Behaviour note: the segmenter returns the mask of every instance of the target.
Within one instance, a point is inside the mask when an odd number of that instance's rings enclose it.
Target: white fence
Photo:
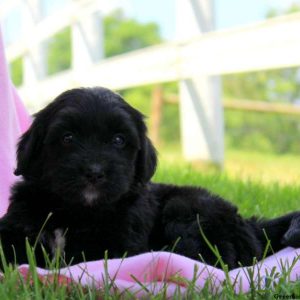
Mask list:
[[[193,25],[197,30],[186,29],[186,38],[179,41],[166,43],[103,60],[101,26],[101,6],[98,1],[81,0],[72,2],[62,10],[51,16],[31,23],[26,34],[17,42],[7,47],[7,56],[9,63],[20,56],[24,56],[24,84],[19,90],[22,96],[33,110],[38,109],[62,91],[73,87],[102,85],[113,89],[121,89],[154,83],[173,81],[181,82],[181,94],[182,135],[184,154],[189,159],[206,159],[219,163],[223,163],[223,128],[220,86],[218,75],[222,74],[296,66],[300,66],[300,13],[271,19],[249,26],[216,32],[206,32],[207,29],[212,29],[212,9],[209,0],[176,0],[180,13],[180,18],[177,22],[182,33],[185,26],[190,26],[193,20],[203,16],[203,10],[206,14],[205,23]],[[39,47],[42,42],[67,26],[71,26],[72,36],[72,69],[47,77],[36,67],[43,68],[43,53]],[[15,1],[5,1],[6,9],[0,8],[0,19],[4,16]],[[192,31],[192,37],[187,38]],[[195,1],[199,4],[196,8]]]

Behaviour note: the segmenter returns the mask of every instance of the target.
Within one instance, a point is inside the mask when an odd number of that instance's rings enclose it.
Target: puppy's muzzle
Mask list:
[[[84,175],[86,179],[89,183],[96,184],[103,181],[105,177],[105,174],[103,168],[100,164],[94,164],[87,166],[85,170]]]

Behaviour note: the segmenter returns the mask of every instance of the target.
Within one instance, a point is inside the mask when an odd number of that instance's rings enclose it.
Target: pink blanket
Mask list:
[[[61,277],[66,282],[74,281],[85,286],[94,286],[101,288],[105,281],[114,282],[113,286],[120,291],[128,290],[140,297],[148,293],[145,289],[141,287],[140,282],[152,293],[156,293],[166,286],[167,295],[171,296],[178,288],[182,294],[186,289],[186,285],[183,279],[192,280],[196,275],[196,288],[201,289],[209,279],[212,283],[211,290],[216,293],[220,291],[226,277],[222,270],[204,264],[179,255],[163,252],[147,253],[124,259],[112,259],[107,261],[107,271],[103,260],[83,263],[67,268],[58,270]],[[0,33],[0,158],[0,211],[1,217],[6,211],[8,204],[9,187],[16,179],[13,175],[15,164],[15,145],[20,134],[26,130],[30,123],[30,119],[10,80],[4,54],[4,49]],[[300,265],[297,250],[292,248],[286,248],[252,267],[254,283],[258,287],[263,287],[264,281],[274,266],[279,277],[284,266],[290,266],[294,263],[289,280],[295,281],[300,274]],[[229,273],[230,280],[234,285],[236,293],[250,291],[250,281],[247,268],[238,268]],[[45,279],[54,275],[50,272],[39,268],[37,270],[41,277]],[[23,265],[18,268],[25,277],[29,269],[27,265]]]
[[[39,268],[36,268],[41,280],[46,283],[55,273],[60,275],[62,284],[67,284],[73,281],[84,286],[96,287],[100,289],[105,284],[112,284],[112,291],[117,289],[119,293],[128,291],[138,297],[159,293],[164,291],[166,296],[170,297],[179,290],[182,295],[187,289],[187,281],[195,281],[195,289],[200,291],[207,282],[212,293],[220,293],[225,280],[229,279],[234,288],[235,293],[245,293],[250,291],[251,286],[255,288],[263,289],[267,279],[273,284],[277,282],[283,269],[286,271],[291,270],[288,280],[293,281],[297,280],[300,274],[300,262],[298,252],[292,248],[286,248],[271,256],[251,267],[238,268],[229,272],[227,278],[222,270],[213,267],[177,254],[166,252],[154,252],[142,254],[124,259],[111,259],[106,262],[102,260],[83,263],[55,271],[50,271]],[[19,269],[22,275],[26,278],[29,273],[29,265],[21,265]],[[273,268],[276,268],[274,275],[270,276]]]
[[[30,123],[30,118],[18,96],[16,91],[11,82],[8,72],[4,51],[3,42],[0,28],[0,216],[4,215],[7,209],[8,203],[9,187],[16,179],[13,173],[15,165],[15,145],[20,134],[26,130]]]

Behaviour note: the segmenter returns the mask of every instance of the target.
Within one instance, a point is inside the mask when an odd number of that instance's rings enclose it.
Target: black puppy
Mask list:
[[[231,268],[238,266],[239,262],[244,265],[252,264],[253,256],[260,260],[267,242],[265,235],[271,240],[273,249],[277,251],[287,245],[300,246],[299,222],[299,213],[293,213],[273,220],[243,219],[231,204],[201,188],[185,187],[149,183],[156,167],[156,152],[147,136],[142,114],[130,106],[118,95],[104,88],[82,88],[65,92],[37,114],[29,130],[22,136],[18,146],[16,175],[22,175],[22,181],[14,185],[7,214],[0,221],[0,234],[3,248],[8,262],[26,263],[25,237],[32,245],[36,242],[43,244],[47,252],[53,255],[58,247],[64,253],[66,262],[76,263],[81,261],[101,259],[107,249],[109,257],[121,257],[126,252],[131,255],[152,250],[171,249],[176,241],[180,238],[175,248],[176,252],[195,259],[200,259],[199,253],[208,264],[214,264],[216,259],[200,232],[200,227],[212,245],[216,245],[224,261]],[[40,245],[36,249],[37,265],[44,266],[44,260]],[[44,225],[49,213],[53,214]]]

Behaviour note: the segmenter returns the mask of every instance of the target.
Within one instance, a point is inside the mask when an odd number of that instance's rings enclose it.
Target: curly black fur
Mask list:
[[[77,263],[83,260],[83,251],[85,260],[94,260],[103,258],[104,253],[107,249],[109,257],[121,257],[126,252],[131,255],[152,250],[171,249],[178,240],[174,251],[194,259],[200,259],[199,253],[208,264],[215,264],[216,258],[200,233],[199,226],[212,245],[216,245],[224,261],[231,268],[237,267],[239,263],[250,266],[254,257],[261,259],[267,241],[265,234],[269,238],[275,251],[289,245],[300,246],[298,212],[271,220],[245,219],[238,214],[237,208],[223,199],[201,188],[177,186],[151,183],[150,180],[155,171],[157,159],[155,150],[147,136],[142,114],[130,106],[118,95],[104,88],[81,88],[64,92],[37,114],[29,130],[22,136],[18,145],[16,175],[22,175],[22,180],[13,186],[8,212],[0,221],[0,235],[7,260],[13,263],[15,250],[17,263],[26,263],[25,236],[32,245],[37,239],[52,256],[58,247],[63,251],[67,262]],[[41,248],[36,247],[37,264],[44,267],[44,260]],[[53,213],[41,233],[39,233],[49,213]]]

